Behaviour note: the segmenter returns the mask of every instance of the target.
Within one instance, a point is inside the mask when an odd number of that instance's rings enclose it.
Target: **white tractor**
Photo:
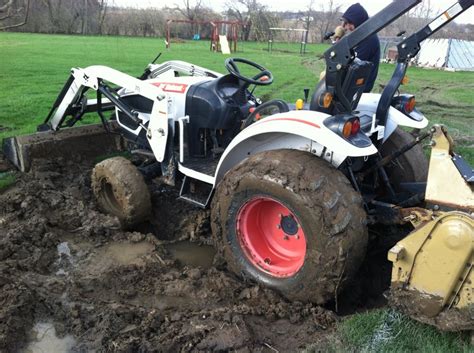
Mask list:
[[[416,138],[398,127],[402,126],[418,130],[427,127],[428,121],[415,107],[414,96],[397,93],[410,60],[417,52],[421,41],[472,5],[472,1],[458,2],[451,8],[449,18],[438,18],[415,35],[404,39],[399,45],[399,60],[392,78],[382,94],[362,93],[372,65],[356,58],[354,48],[363,40],[386,26],[418,4],[420,0],[401,0],[393,2],[349,35],[344,37],[326,52],[326,78],[318,84],[309,103],[292,105],[278,99],[263,103],[253,94],[255,86],[272,84],[273,77],[270,71],[248,59],[230,58],[224,63],[229,73],[224,75],[180,60],[150,65],[139,79],[104,66],[75,68],[40,130],[57,130],[64,126],[72,126],[87,112],[96,111],[108,128],[104,112],[114,110],[119,133],[130,143],[132,153],[143,157],[143,165],[138,168],[122,156],[100,162],[93,170],[92,185],[100,207],[118,217],[127,225],[143,221],[151,214],[150,195],[141,172],[150,177],[160,177],[169,185],[180,185],[180,198],[204,208],[210,207],[213,235],[217,249],[223,254],[231,271],[277,290],[290,299],[323,303],[336,296],[358,269],[365,255],[368,240],[367,223],[399,223],[397,207],[417,206],[423,198],[428,165],[419,143],[431,133],[421,134]],[[243,75],[243,64],[257,72],[251,76]],[[87,90],[97,91],[97,100],[86,99]]]

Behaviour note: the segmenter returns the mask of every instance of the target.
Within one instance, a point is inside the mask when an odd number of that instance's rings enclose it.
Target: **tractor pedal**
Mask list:
[[[211,150],[214,158],[218,157],[220,155],[224,152],[225,149],[221,147],[216,147]]]
[[[185,176],[183,180],[182,185],[180,190],[179,199],[181,199],[196,205],[202,208],[206,208],[209,204],[213,191],[213,185],[209,184],[202,181]]]

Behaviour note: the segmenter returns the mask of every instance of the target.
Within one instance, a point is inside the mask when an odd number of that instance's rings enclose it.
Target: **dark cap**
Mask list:
[[[345,12],[342,17],[341,20],[349,23],[352,23],[356,28],[364,22],[369,18],[368,14],[364,8],[359,4],[361,3],[358,3],[351,5]]]

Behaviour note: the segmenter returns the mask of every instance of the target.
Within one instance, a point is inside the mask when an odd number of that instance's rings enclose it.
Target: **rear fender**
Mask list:
[[[418,129],[424,128],[428,125],[428,121],[425,116],[416,110],[410,113],[410,117],[393,107],[390,107],[386,124],[383,142],[387,141],[386,140],[399,125],[413,128]]]
[[[383,137],[384,142],[393,132],[398,125],[419,129],[425,128],[428,124],[427,118],[416,109],[408,116],[400,111],[393,107],[390,107],[388,113],[387,121],[385,127],[379,126],[374,126],[374,121],[372,124],[371,134],[378,132],[379,139]],[[375,116],[377,108],[381,95],[374,93],[363,93],[356,110],[362,115]]]
[[[364,148],[356,147],[324,126],[323,122],[329,115],[313,111],[290,111],[265,118],[249,126],[237,135],[223,153],[218,165],[215,176],[215,186],[222,179],[226,172],[241,161],[257,153],[270,150],[283,149],[294,149],[306,151],[326,160],[336,168],[348,157],[357,157],[375,154],[378,150],[372,145]]]

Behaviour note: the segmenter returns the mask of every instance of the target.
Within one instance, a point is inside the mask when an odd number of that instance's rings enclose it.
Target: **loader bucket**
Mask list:
[[[100,123],[95,125],[85,125],[63,129],[58,131],[54,131],[38,132],[33,134],[17,136],[4,139],[2,145],[3,154],[16,168],[23,172],[29,171],[37,159],[52,159],[61,157],[70,160],[77,160],[92,159],[98,156],[126,150],[124,139],[118,134],[112,132],[118,128],[110,123],[111,133],[108,133]]]

